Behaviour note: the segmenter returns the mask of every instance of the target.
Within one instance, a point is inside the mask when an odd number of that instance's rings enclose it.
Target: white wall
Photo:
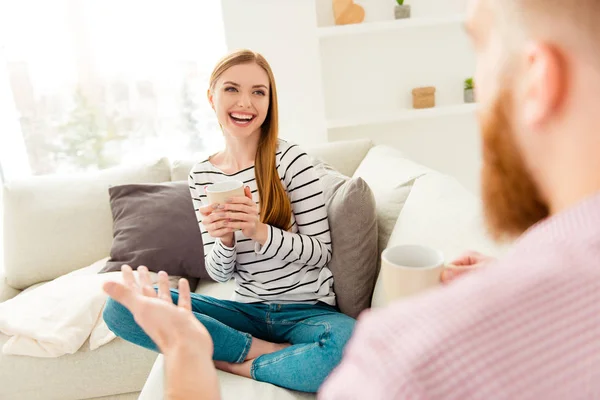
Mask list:
[[[320,69],[318,42],[316,35],[316,13],[314,0],[223,0],[222,4],[226,41],[228,49],[249,48],[263,54],[271,64],[276,80],[279,99],[280,121],[280,137],[286,138],[302,145],[321,143],[327,141]]]
[[[387,144],[400,149],[407,157],[454,176],[475,193],[479,187],[480,153],[478,129],[475,113],[460,113],[431,118],[327,129],[328,122],[350,119],[357,116],[401,112],[412,108],[411,89],[420,86],[437,86],[436,102],[438,106],[463,104],[463,80],[474,74],[474,54],[460,23],[374,32],[354,35],[336,35],[321,37],[318,27],[334,26],[332,0],[223,0],[223,17],[228,48],[249,47],[263,53],[271,63],[276,76],[280,97],[282,136],[303,144],[370,137],[377,144]],[[463,13],[465,0],[406,0],[412,7],[412,18],[445,17]],[[356,0],[366,11],[365,23],[394,20],[394,0]]]
[[[8,181],[16,178],[30,175],[31,172],[26,152],[25,146],[18,121],[18,114],[12,96],[12,91],[10,87],[8,73],[2,47],[0,42],[0,160],[4,180]]]

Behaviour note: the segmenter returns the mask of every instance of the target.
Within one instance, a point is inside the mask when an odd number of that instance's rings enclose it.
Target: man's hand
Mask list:
[[[441,280],[444,283],[448,283],[460,276],[475,269],[479,268],[494,260],[494,258],[484,255],[480,253],[471,251],[464,254],[451,263],[452,266],[444,269],[442,273]]]
[[[165,372],[166,384],[164,398],[170,400],[196,399],[201,400],[216,400],[220,398],[218,378],[212,359],[213,353],[213,342],[206,328],[199,322],[191,311],[191,297],[189,284],[186,279],[179,279],[179,297],[177,306],[173,305],[167,274],[162,270],[158,276],[158,294],[153,287],[147,268],[142,266],[138,268],[139,282],[136,282],[132,269],[126,265],[121,268],[124,283],[106,282],[103,287],[105,292],[116,301],[124,305],[133,315],[135,320],[157,345],[165,358]]]
[[[138,268],[139,283],[135,278],[131,267],[125,265],[121,268],[124,283],[112,282],[105,282],[103,289],[112,298],[125,306],[133,315],[135,320],[157,345],[163,354],[167,354],[181,346],[183,342],[195,343],[208,359],[212,359],[213,345],[211,337],[205,328],[194,316],[191,311],[191,299],[189,283],[186,279],[179,279],[179,298],[177,307],[173,304],[169,286],[168,275],[162,270],[158,275],[158,294],[153,287],[147,268],[142,266]]]

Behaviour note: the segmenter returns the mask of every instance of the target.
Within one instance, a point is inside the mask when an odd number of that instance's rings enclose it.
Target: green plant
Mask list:
[[[473,78],[469,78],[465,80],[465,84],[464,86],[465,90],[469,90],[474,89],[474,85]]]
[[[399,5],[402,6],[404,4],[404,0],[396,0]]]

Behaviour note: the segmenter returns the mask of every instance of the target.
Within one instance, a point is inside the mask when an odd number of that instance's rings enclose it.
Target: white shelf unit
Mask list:
[[[327,120],[327,129],[336,129],[393,123],[407,121],[415,121],[462,115],[471,116],[477,111],[477,104],[463,104],[461,105],[454,105],[430,108],[426,109],[409,109],[396,111],[376,113],[352,116],[345,118],[333,119]]]
[[[409,29],[413,28],[432,27],[440,27],[446,25],[461,25],[464,21],[464,15],[460,14],[438,17],[426,17],[397,20],[380,21],[376,22],[367,22],[363,23],[337,26],[327,26],[318,28],[318,37],[325,37],[365,34],[385,31],[389,32]]]
[[[474,189],[478,184],[480,152],[479,130],[476,116],[477,104],[464,104],[464,80],[474,75],[475,55],[463,25],[465,20],[464,3],[445,0],[408,0],[413,8],[412,18],[395,20],[393,14],[394,0],[354,0],[365,9],[366,17],[363,23],[339,26],[334,25],[331,0],[316,0],[317,21],[315,34],[320,56],[321,79],[327,136],[329,141],[370,138],[377,144],[386,144],[400,149],[407,157],[454,176],[468,187]],[[424,86],[435,86],[436,107],[427,109],[413,109],[412,89]]]

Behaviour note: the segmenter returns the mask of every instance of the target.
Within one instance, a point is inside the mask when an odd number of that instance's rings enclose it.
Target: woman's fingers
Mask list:
[[[228,225],[227,226],[217,229],[213,231],[209,231],[210,236],[216,238],[220,238],[227,235],[232,233],[232,232],[236,229],[229,225]]]
[[[258,208],[253,202],[251,206],[246,204],[231,203],[233,204],[228,204],[224,206],[224,211],[226,211],[225,214],[230,214],[230,211],[238,212],[253,215],[258,215]]]
[[[252,206],[256,207],[256,203],[250,198],[243,196],[237,196],[231,198],[227,200],[223,206],[224,209],[228,209],[228,206],[234,204],[242,204],[253,207]]]

